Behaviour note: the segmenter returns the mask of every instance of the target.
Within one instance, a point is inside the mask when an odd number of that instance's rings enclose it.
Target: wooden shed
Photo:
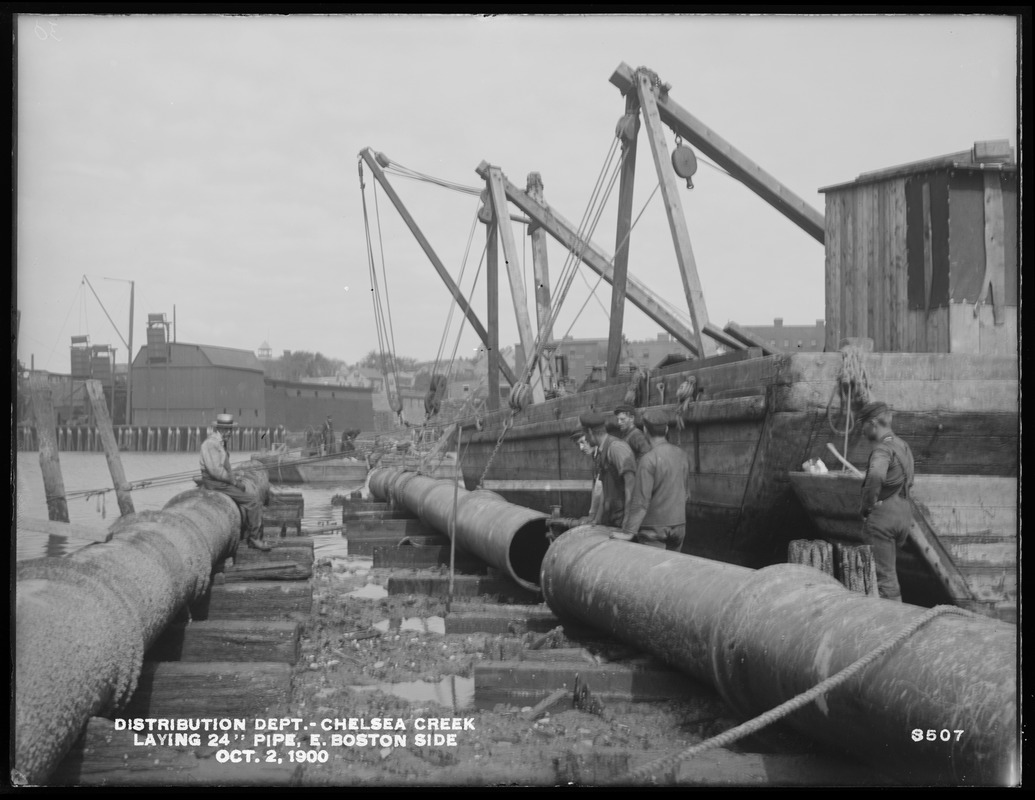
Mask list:
[[[976,142],[970,150],[863,174],[851,182],[820,189],[825,195],[826,294],[826,351],[836,350],[845,337],[868,337],[874,341],[874,351],[1017,355],[1018,295],[1018,176],[1013,150],[1007,141]]]

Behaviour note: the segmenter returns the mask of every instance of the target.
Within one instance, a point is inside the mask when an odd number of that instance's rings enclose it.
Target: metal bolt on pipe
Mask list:
[[[609,539],[610,529],[587,525],[567,531],[551,545],[542,563],[541,585],[547,603],[557,616],[589,625],[654,654],[672,666],[714,686],[733,710],[748,719],[794,698],[862,658],[917,621],[931,610],[852,593],[829,575],[802,565],[780,564],[756,570]],[[867,761],[907,781],[944,785],[1012,785],[1017,776],[1017,627],[977,615],[951,613],[935,617],[886,654],[811,703],[789,714],[784,721],[813,740]]]

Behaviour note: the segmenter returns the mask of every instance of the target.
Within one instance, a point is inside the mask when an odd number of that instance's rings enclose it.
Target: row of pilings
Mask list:
[[[131,452],[196,452],[211,430],[205,427],[173,426],[114,426],[113,430],[119,450]],[[57,426],[56,431],[56,440],[59,451],[103,452],[102,441],[97,426]],[[284,443],[288,432],[282,428],[238,428],[232,432],[232,449],[237,451],[269,449],[273,445]],[[35,427],[20,426],[17,431],[17,450],[22,451],[35,451],[39,449],[38,433]]]

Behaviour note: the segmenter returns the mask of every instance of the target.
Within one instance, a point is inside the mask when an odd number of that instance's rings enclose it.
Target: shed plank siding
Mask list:
[[[889,183],[891,228],[889,234],[891,238],[893,258],[890,267],[894,289],[895,317],[892,326],[894,332],[890,349],[894,351],[911,351],[910,343],[915,337],[915,331],[910,328],[908,309],[907,238],[905,180],[899,179]]]
[[[1018,223],[1017,214],[1018,210],[1017,183],[1016,175],[1012,173],[1006,173],[1001,176],[1001,183],[1003,195],[1003,227],[1004,239],[1003,246],[1005,281],[1005,290],[1004,295],[1005,305],[1016,307],[1018,303]]]
[[[950,181],[948,232],[949,236],[949,295],[954,302],[976,302],[982,290],[986,256],[984,238],[985,214],[984,179],[980,173],[952,174]]]
[[[840,194],[829,194],[825,200],[825,257],[826,261],[825,280],[825,315],[826,319],[824,343],[824,350],[828,352],[835,351],[842,336],[842,317],[840,304],[841,296],[841,273],[842,267],[840,259],[841,219]]]
[[[907,352],[1005,354],[1016,352],[1014,310],[1018,291],[1016,172],[970,169],[951,164],[940,170],[927,165],[924,171],[896,174],[826,189],[826,350],[833,350],[847,337],[869,337],[876,352]],[[949,304],[974,303],[981,298],[983,306],[968,317]],[[985,305],[990,313],[998,287],[996,330],[989,330]]]

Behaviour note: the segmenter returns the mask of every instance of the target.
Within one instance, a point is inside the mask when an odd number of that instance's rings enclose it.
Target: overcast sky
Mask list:
[[[852,180],[863,172],[967,149],[979,140],[1006,139],[1016,148],[1016,20],[996,16],[829,17],[663,16],[479,17],[457,16],[25,16],[17,17],[17,307],[21,314],[17,356],[38,369],[68,373],[71,336],[117,347],[120,364],[127,359],[130,283],[135,285],[134,349],[145,345],[147,314],[175,316],[177,341],[255,350],[266,340],[274,351],[309,350],[352,363],[378,347],[357,156],[367,146],[416,171],[474,188],[478,163],[488,161],[522,189],[529,171],[541,172],[546,203],[575,224],[585,215],[625,105],[609,78],[620,64],[650,67],[671,87],[671,98],[822,213],[824,187]],[[824,317],[823,246],[700,155],[693,188],[680,193],[711,322],[811,324]],[[395,352],[420,359],[472,355],[480,342],[468,326],[459,338],[449,292],[366,170],[366,200],[378,272],[384,271]],[[392,176],[394,187],[485,323],[485,267],[471,290],[486,239],[483,225],[473,226],[478,197]],[[659,193],[647,202],[657,182],[644,128],[640,132],[634,210],[642,215],[630,238],[630,272],[687,318],[687,306]],[[610,288],[583,266],[558,319],[555,335],[606,336]],[[602,212],[592,239],[609,255],[615,250],[617,188]],[[501,345],[519,341],[506,275],[500,272]],[[661,327],[630,306],[625,319],[629,339],[655,338]],[[522,225],[513,225],[526,282],[531,280],[531,252]],[[550,244],[551,277],[556,281],[567,261],[566,251]]]

